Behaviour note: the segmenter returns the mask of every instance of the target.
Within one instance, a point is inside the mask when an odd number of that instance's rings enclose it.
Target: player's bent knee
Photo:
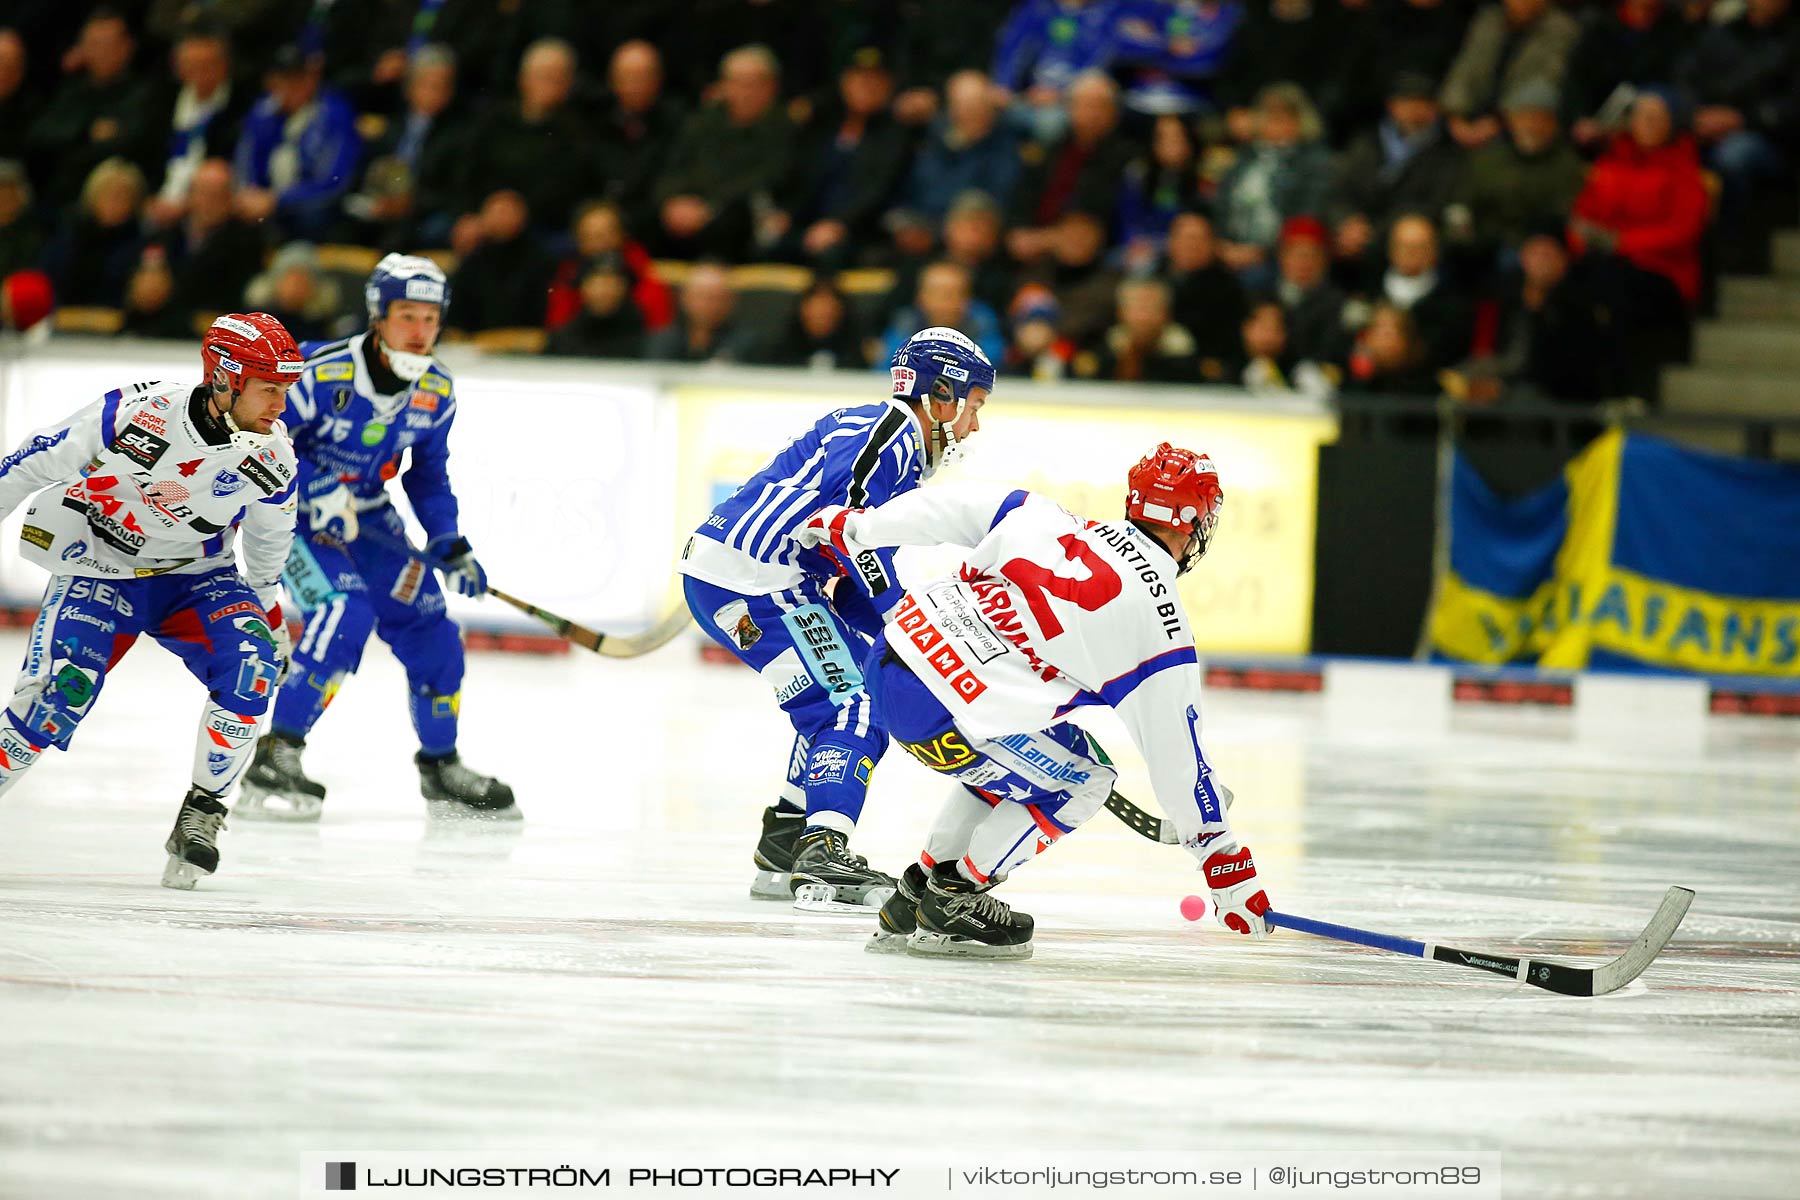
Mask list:
[[[48,676],[32,683],[15,694],[7,710],[15,729],[32,742],[66,749],[76,727],[91,709],[103,682],[104,670],[83,666],[67,659],[52,659]]]

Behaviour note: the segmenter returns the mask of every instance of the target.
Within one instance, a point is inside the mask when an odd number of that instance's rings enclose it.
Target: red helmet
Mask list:
[[[1127,518],[1175,530],[1190,536],[1187,550],[1182,557],[1181,570],[1190,569],[1207,551],[1223,501],[1223,492],[1215,468],[1208,457],[1163,443],[1133,466],[1128,476]]]
[[[279,320],[270,314],[269,313],[227,314],[216,318],[204,336],[202,347],[203,370],[209,383],[217,371],[222,370],[235,379],[231,390],[234,394],[241,390],[245,380],[254,378],[289,384],[299,380],[303,362],[298,346]]]

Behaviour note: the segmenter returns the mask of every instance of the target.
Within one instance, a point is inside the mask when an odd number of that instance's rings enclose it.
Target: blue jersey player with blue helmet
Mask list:
[[[796,731],[779,803],[764,811],[752,896],[767,899],[805,898],[824,906],[879,906],[896,882],[847,849],[873,773],[887,746],[887,736],[872,721],[858,663],[905,590],[897,583],[890,550],[872,550],[847,564],[792,537],[808,518],[823,506],[874,507],[913,489],[954,458],[979,425],[979,411],[994,387],[995,368],[974,342],[956,329],[933,327],[917,333],[892,356],[890,400],[831,412],[805,431],[713,511],[689,541],[680,565],[690,609],[706,633],[762,676]]]
[[[341,341],[307,346],[304,373],[289,395],[286,418],[299,462],[299,527],[283,580],[306,618],[290,680],[277,696],[271,725],[245,778],[240,815],[290,820],[317,820],[326,788],[305,775],[300,760],[306,737],[346,676],[357,670],[369,633],[378,633],[406,669],[422,791],[435,815],[518,818],[511,787],[462,765],[456,747],[464,657],[459,628],[446,612],[444,595],[426,562],[407,552],[405,524],[390,502],[386,484],[397,475],[428,538],[425,556],[438,564],[446,584],[471,597],[486,591],[486,576],[459,530],[457,501],[447,473],[448,436],[457,406],[451,376],[432,354],[450,295],[444,273],[428,259],[390,253],[379,262],[364,287],[370,330]]]

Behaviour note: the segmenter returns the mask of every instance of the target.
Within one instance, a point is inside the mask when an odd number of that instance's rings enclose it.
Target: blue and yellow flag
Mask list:
[[[1448,564],[1440,569],[1427,631],[1433,653],[1441,658],[1481,663],[1532,661],[1545,668],[1662,670],[1714,674],[1800,676],[1800,468],[1708,455],[1615,428],[1572,459],[1559,481],[1515,501],[1499,498],[1459,454],[1452,472]]]

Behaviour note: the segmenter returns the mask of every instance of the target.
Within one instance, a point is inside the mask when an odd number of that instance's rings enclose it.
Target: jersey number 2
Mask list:
[[[1096,611],[1120,595],[1122,587],[1119,575],[1102,556],[1076,534],[1066,534],[1057,539],[1067,559],[1082,562],[1090,572],[1087,579],[1073,579],[1058,575],[1043,565],[1025,558],[1015,558],[1001,566],[1001,573],[1021,590],[1033,615],[1046,638],[1055,638],[1065,631],[1051,608],[1046,594],[1074,603],[1084,611]]]

